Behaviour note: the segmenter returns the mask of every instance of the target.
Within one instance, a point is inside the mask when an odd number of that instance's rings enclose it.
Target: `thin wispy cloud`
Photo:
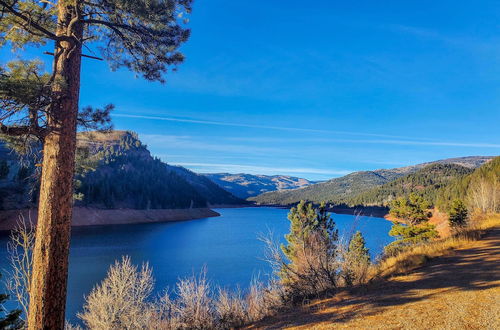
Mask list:
[[[146,142],[146,144],[158,147],[163,147],[167,146],[171,148],[179,148],[187,150],[197,150],[221,152],[225,153],[230,152],[237,154],[242,154],[246,155],[251,154],[262,155],[277,154],[281,152],[281,148],[275,148],[267,146],[252,146],[237,144],[230,144],[222,142],[207,142],[206,138],[202,139],[190,136],[180,135],[145,134],[140,134],[141,138]]]
[[[396,32],[412,35],[419,38],[438,41],[455,47],[458,47],[472,51],[498,51],[499,47],[497,43],[498,39],[491,40],[487,39],[480,39],[473,35],[452,35],[443,33],[436,30],[415,26],[393,24],[384,26],[384,27]]]
[[[373,144],[388,144],[405,145],[428,146],[435,146],[458,147],[481,148],[500,148],[500,144],[486,143],[473,143],[451,142],[419,141],[397,140],[329,140],[332,142],[360,143]]]
[[[346,143],[369,144],[380,144],[403,145],[440,146],[455,147],[484,148],[500,148],[500,144],[491,143],[475,142],[468,143],[464,142],[442,141],[424,141],[399,139],[389,140],[343,139],[315,138],[299,138],[295,139],[291,138],[277,138],[255,137],[229,137],[228,140],[262,143],[274,143],[289,142],[293,141],[298,142],[321,143]]]
[[[175,162],[171,165],[177,165],[199,170],[201,172],[224,172],[239,173],[262,174],[272,175],[275,174],[288,174],[292,173],[299,174],[315,174],[330,175],[334,176],[339,175],[345,175],[354,171],[350,170],[323,169],[313,168],[301,168],[279,167],[258,166],[241,164],[211,163],[183,162]]]
[[[239,127],[263,129],[291,131],[302,132],[321,133],[342,134],[346,135],[379,137],[398,138],[406,139],[406,137],[382,134],[346,131],[345,131],[314,129],[310,128],[286,127],[281,126],[259,125],[229,122],[205,120],[192,118],[183,118],[162,116],[139,115],[116,113],[112,115],[116,117],[155,120],[199,124],[220,126]]]

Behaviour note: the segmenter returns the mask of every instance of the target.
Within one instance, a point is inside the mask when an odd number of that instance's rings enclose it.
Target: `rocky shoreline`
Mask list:
[[[152,209],[148,210],[126,209],[102,209],[79,207],[75,207],[73,210],[72,226],[116,225],[121,224],[151,223],[181,221],[220,216],[220,214],[208,208],[172,209]],[[32,224],[36,223],[36,210],[32,209],[24,209],[22,210],[10,210],[0,211],[0,231],[7,231],[15,228],[21,215]]]

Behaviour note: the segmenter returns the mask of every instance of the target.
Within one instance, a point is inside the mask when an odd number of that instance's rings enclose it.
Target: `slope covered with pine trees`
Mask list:
[[[417,172],[432,164],[451,164],[462,167],[462,171],[476,168],[490,161],[494,157],[480,156],[473,156],[469,157],[465,157],[440,160],[439,161],[392,169],[383,169],[371,171],[361,171],[352,173],[345,176],[333,179],[303,188],[284,191],[270,192],[248,199],[258,204],[271,205],[288,205],[297,203],[301,200],[305,200],[319,203],[325,201],[335,204],[353,204],[355,199],[362,194],[367,193],[371,190]],[[366,197],[367,202],[374,199],[378,204],[379,200]]]
[[[453,180],[464,176],[473,172],[474,170],[460,165],[436,163],[425,167],[414,173],[404,176],[380,186],[361,193],[352,198],[346,200],[345,203],[351,206],[357,205],[370,206],[387,206],[393,200],[399,197],[407,196],[413,192],[421,196],[427,201],[431,203],[435,202],[439,190],[446,186]]]
[[[76,158],[75,191],[75,205],[106,209],[130,208],[135,209],[168,209],[206,207],[212,204],[243,204],[244,202],[202,176],[182,168],[170,166],[156,158],[152,157],[146,146],[142,144],[135,133],[126,131],[114,131],[109,133],[88,132],[79,134]],[[34,161],[21,164],[5,143],[0,151],[0,172],[7,172],[0,179],[0,204],[3,209],[23,208],[36,206],[37,186],[37,168]]]
[[[453,201],[458,199],[464,201],[470,208],[479,210],[483,212],[500,212],[500,156],[495,158],[491,161],[476,169],[472,173],[455,179],[446,186],[439,190],[436,197],[436,206],[440,209],[447,210]]]

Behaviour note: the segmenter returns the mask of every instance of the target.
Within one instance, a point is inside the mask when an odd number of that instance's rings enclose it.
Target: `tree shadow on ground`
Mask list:
[[[333,297],[305,306],[300,306],[285,312],[276,317],[262,321],[253,327],[257,328],[280,328],[294,326],[303,326],[325,322],[332,323],[341,323],[346,322],[356,317],[373,315],[393,306],[402,305],[427,299],[433,296],[452,291],[469,291],[484,290],[500,286],[500,229],[495,229],[487,234],[474,248],[456,250],[450,255],[437,258],[415,270],[410,275],[375,281],[369,285],[350,290],[341,290]]]

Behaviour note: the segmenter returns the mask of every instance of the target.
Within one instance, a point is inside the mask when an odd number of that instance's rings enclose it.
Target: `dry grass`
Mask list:
[[[373,277],[381,276],[384,277],[392,275],[404,274],[424,264],[428,261],[437,257],[445,255],[451,251],[466,245],[481,238],[487,230],[500,226],[500,214],[483,215],[479,214],[472,217],[470,227],[461,230],[446,238],[425,243],[412,247],[408,248],[396,255],[382,260],[371,272]]]
[[[429,243],[425,246],[419,246],[407,251],[393,259],[387,259],[382,269],[387,277],[379,277],[367,285],[352,289],[341,289],[331,298],[319,300],[307,305],[290,310],[251,326],[251,328],[332,329],[500,329],[500,214],[474,217],[473,228],[458,233],[453,237]]]

